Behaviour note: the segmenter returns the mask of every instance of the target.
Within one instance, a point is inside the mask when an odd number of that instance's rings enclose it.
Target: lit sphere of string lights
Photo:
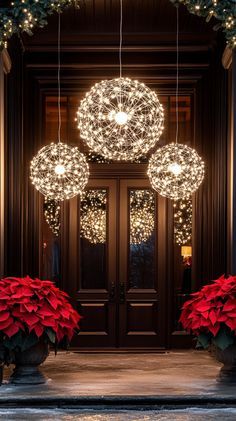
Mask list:
[[[81,222],[80,220],[81,226],[80,233],[83,238],[87,239],[90,243],[95,244],[99,244],[97,243],[104,244],[106,241],[106,211],[102,209],[89,209],[81,215]]]
[[[142,243],[148,241],[152,234],[155,226],[155,199],[154,192],[149,189],[143,190],[136,189],[138,190],[131,190],[130,195],[130,244],[135,244],[137,245]]]
[[[106,207],[107,199],[107,191],[104,189],[89,189],[84,192],[81,198],[81,204],[80,227],[80,236],[86,239],[93,244],[104,244],[106,241],[106,235],[107,213]]]
[[[146,242],[149,239],[153,232],[154,228],[154,215],[150,212],[144,209],[138,209],[134,210],[131,210],[130,215],[130,243],[133,244],[141,244],[142,242]]]
[[[36,156],[32,159],[30,167],[30,179],[37,190],[49,199],[62,200],[71,198],[82,193],[88,181],[89,173],[89,168],[84,156],[77,147],[72,147],[66,144],[59,142],[59,143],[47,145],[40,149]]]
[[[91,150],[109,159],[116,160],[132,160],[146,154],[155,145],[162,133],[163,129],[164,115],[163,108],[155,92],[151,90],[144,84],[128,78],[116,78],[118,79],[106,80],[95,84],[82,100],[77,113],[78,128],[80,129],[80,134]]]
[[[182,144],[172,143],[158,149],[150,158],[148,168],[148,174],[152,187],[162,196],[175,200],[187,198],[198,189],[204,178],[204,162],[194,149]]]

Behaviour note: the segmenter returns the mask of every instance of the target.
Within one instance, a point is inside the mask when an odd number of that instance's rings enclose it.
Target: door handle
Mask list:
[[[115,284],[113,281],[111,284],[109,295],[109,301],[111,302],[115,302],[115,297],[116,293]]]
[[[123,282],[122,281],[119,285],[119,299],[120,303],[124,303],[125,301],[125,283]]]

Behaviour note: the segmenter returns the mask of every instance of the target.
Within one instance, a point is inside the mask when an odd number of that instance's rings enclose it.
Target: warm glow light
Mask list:
[[[162,134],[163,128],[164,115],[163,108],[159,101],[157,94],[142,83],[128,78],[116,78],[118,79],[106,80],[95,84],[82,100],[77,113],[78,127],[80,130],[80,134],[91,150],[111,160],[124,160],[131,161],[146,154],[150,149],[154,147]]]
[[[56,144],[52,143],[40,149],[36,156],[32,159],[30,169],[30,178],[34,187],[49,199],[62,200],[71,198],[82,193],[88,181],[89,173],[89,168],[84,156],[77,147],[72,147],[66,144],[60,142]]]
[[[192,255],[192,247],[190,246],[182,246],[181,249],[181,256],[184,257],[191,257]]]
[[[45,219],[51,230],[55,236],[59,236],[60,230],[60,202],[56,200],[52,199],[49,199],[45,197],[43,208]]]
[[[168,170],[174,174],[176,176],[178,176],[182,171],[182,169],[180,165],[175,162],[175,163],[170,164],[168,168]]]
[[[161,195],[170,199],[176,200],[188,198],[198,189],[204,178],[204,162],[194,149],[182,144],[172,143],[158,149],[150,158],[148,168],[148,174],[152,187]]]
[[[128,119],[128,114],[124,112],[120,111],[116,113],[114,118],[115,118],[116,123],[120,125],[123,125],[127,123]]]
[[[140,190],[131,190],[130,193],[130,245],[139,244],[147,242],[150,238],[153,233],[155,226],[155,198],[154,193],[151,189],[149,190]]]
[[[100,189],[92,189],[86,191],[83,195],[81,202],[80,232],[80,237],[87,239],[90,243],[95,244],[104,244],[106,241],[106,225],[107,217],[106,206],[107,196],[106,190]]]
[[[57,165],[56,165],[55,169],[55,173],[58,175],[63,175],[65,173],[65,169],[64,165],[59,164]]]
[[[107,234],[107,211],[106,207],[107,199],[107,192],[103,189],[91,189],[86,191],[83,195],[81,202],[80,229],[80,236],[86,239],[93,244],[103,244],[106,242]],[[155,194],[151,189],[147,190],[141,190],[137,189],[130,192],[130,244],[140,244],[149,240],[155,228]]]
[[[192,198],[180,200],[174,202],[173,206],[174,210],[174,233],[175,243],[179,245],[191,244],[192,240]]]
[[[95,244],[99,244],[97,243],[104,244],[106,241],[106,211],[102,209],[88,209],[87,212],[81,214],[81,237],[87,239],[90,243]]]

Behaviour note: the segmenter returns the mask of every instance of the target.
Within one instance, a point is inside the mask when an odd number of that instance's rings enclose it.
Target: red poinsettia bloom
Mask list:
[[[38,279],[32,279],[28,276],[24,278],[6,278],[0,280],[0,331],[10,338],[21,330],[27,335],[33,331],[39,339],[47,329],[50,329],[59,343],[65,336],[70,342],[81,317],[72,307],[68,300],[68,295],[64,292],[58,289],[52,282],[47,280],[43,281]]]
[[[236,276],[231,276],[227,278],[222,276],[211,284],[204,286],[199,292],[191,294],[192,299],[186,302],[183,307],[180,320],[184,328],[188,331],[198,335],[203,332],[211,332],[214,337],[216,336],[223,325],[228,327],[232,332],[236,333]]]

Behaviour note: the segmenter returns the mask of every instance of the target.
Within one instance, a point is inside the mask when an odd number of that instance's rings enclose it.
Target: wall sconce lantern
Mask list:
[[[190,246],[182,246],[181,249],[181,256],[184,258],[188,257],[192,257],[192,247]]]

